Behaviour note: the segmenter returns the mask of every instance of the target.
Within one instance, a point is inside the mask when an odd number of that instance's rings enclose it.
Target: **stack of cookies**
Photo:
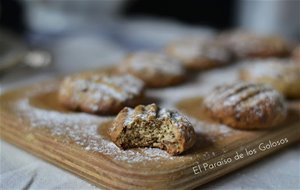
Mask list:
[[[300,99],[300,78],[299,47],[293,51],[290,45],[280,37],[268,36],[263,36],[243,31],[232,31],[222,33],[213,39],[189,38],[179,39],[166,45],[161,52],[145,51],[132,52],[118,65],[108,72],[101,72],[81,73],[65,77],[61,83],[58,95],[59,101],[66,107],[75,111],[81,111],[101,115],[117,115],[114,120],[108,132],[112,140],[119,147],[124,149],[140,147],[153,147],[165,150],[172,155],[178,155],[190,148],[196,143],[196,136],[194,128],[187,117],[177,111],[163,108],[155,104],[143,105],[145,98],[144,93],[147,88],[161,88],[188,83],[187,76],[192,72],[206,71],[218,67],[222,67],[235,62],[244,66],[239,71],[240,81],[230,84],[224,84],[216,87],[204,98],[203,105],[194,105],[203,107],[206,114],[214,121],[239,129],[249,129],[272,128],[285,120],[287,113],[286,98]],[[292,55],[293,59],[288,57]]]

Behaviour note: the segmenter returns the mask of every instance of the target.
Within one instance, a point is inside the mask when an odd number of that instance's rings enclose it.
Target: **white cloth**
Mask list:
[[[36,190],[45,189],[97,189],[96,187],[83,180],[76,176],[69,173],[46,162],[23,151],[1,140],[1,164],[0,183],[1,181],[0,189],[4,190],[25,189],[38,189]]]

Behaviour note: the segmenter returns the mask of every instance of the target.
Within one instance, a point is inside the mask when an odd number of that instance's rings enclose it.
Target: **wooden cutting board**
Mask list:
[[[187,92],[193,90],[197,86],[201,86],[201,81],[196,81],[188,87],[184,85],[164,90],[150,90],[146,93],[148,98],[146,103],[155,102],[168,107],[175,107],[188,115],[194,125],[197,135],[197,142],[193,148],[180,156],[171,156],[159,149],[148,148],[121,150],[112,143],[106,134],[106,130],[114,116],[105,117],[76,112],[71,112],[62,107],[57,100],[57,91],[59,84],[58,79],[15,90],[2,94],[0,98],[1,105],[0,112],[0,120],[1,138],[19,147],[77,175],[101,187],[109,189],[192,189],[226,174],[294,143],[300,140],[300,107],[298,102],[290,102],[288,120],[276,128],[265,130],[244,131],[232,129],[226,126],[209,122],[201,111],[202,97],[191,98],[186,96]]]

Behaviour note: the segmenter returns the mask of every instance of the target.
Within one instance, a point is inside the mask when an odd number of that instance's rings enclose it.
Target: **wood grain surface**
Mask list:
[[[197,142],[193,148],[180,156],[169,156],[161,150],[147,148],[128,150],[119,150],[115,147],[107,147],[112,145],[105,132],[113,117],[100,117],[101,121],[97,125],[97,132],[89,132],[88,127],[93,124],[93,119],[97,120],[98,116],[90,116],[75,112],[71,112],[62,107],[57,101],[56,93],[60,81],[50,81],[1,94],[1,100],[0,118],[1,138],[53,164],[77,175],[88,181],[106,189],[192,189],[206,183],[257,160],[300,140],[300,114],[299,103],[295,102],[290,103],[289,115],[285,123],[273,129],[248,131],[235,130],[222,125],[211,123],[205,120],[201,113],[201,97],[181,99],[177,104],[177,108],[191,118],[197,134]],[[90,147],[92,141],[98,147]],[[73,137],[77,129],[77,136]],[[260,149],[270,147],[264,151]],[[58,134],[57,129],[62,130]],[[237,160],[236,154],[240,155]]]

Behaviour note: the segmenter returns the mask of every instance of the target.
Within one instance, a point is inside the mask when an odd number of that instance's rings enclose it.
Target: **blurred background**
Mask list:
[[[24,0],[0,0],[0,93],[10,89],[50,79],[70,73],[97,68],[117,63],[129,52],[142,49],[159,50],[169,42],[185,36],[201,36],[209,38],[224,30],[241,28],[261,34],[273,34],[280,35],[293,42],[300,44],[300,0],[160,0]],[[26,189],[28,183],[32,184],[30,177],[37,175],[35,185],[41,185],[41,189],[50,188],[52,183],[54,190],[62,185],[65,189],[74,187],[83,189],[90,186],[79,186],[82,182],[73,176],[61,175],[55,168],[26,155],[0,140],[1,163],[0,180],[12,189]],[[285,154],[277,155],[277,159],[272,162],[264,162],[257,166],[253,173],[243,171],[233,175],[234,180],[225,179],[212,188],[214,189],[239,189],[255,187],[282,189],[299,185],[293,182],[295,178],[297,167],[295,163],[299,163],[299,147]],[[278,173],[277,178],[272,175],[269,173]],[[226,72],[219,77],[228,76]],[[285,168],[278,167],[284,163]]]
[[[187,0],[183,1],[169,0],[162,1],[140,0],[11,0],[0,0],[0,7],[0,47],[0,80],[2,89],[7,84],[24,78],[28,79],[38,76],[43,77],[55,74],[64,74],[81,70],[94,68],[108,64],[116,63],[128,52],[140,49],[151,49],[158,50],[170,41],[188,35],[195,35],[212,36],[217,32],[234,28],[242,28],[262,34],[276,34],[298,43],[300,39],[300,0],[225,0],[221,1],[213,0]],[[25,63],[21,69],[6,69],[21,62]]]

